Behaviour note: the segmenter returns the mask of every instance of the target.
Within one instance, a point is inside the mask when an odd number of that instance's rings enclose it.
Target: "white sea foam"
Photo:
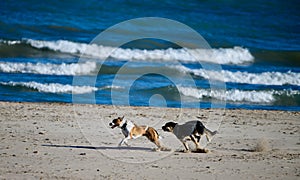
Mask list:
[[[179,69],[181,71],[186,73],[190,73],[203,78],[211,80],[216,80],[224,82],[242,83],[249,84],[275,85],[283,85],[287,84],[300,86],[300,73],[297,73],[289,71],[284,73],[282,72],[272,72],[254,73],[242,72],[238,71],[236,72],[226,71],[228,70],[215,71],[200,69],[192,69],[182,66],[174,66],[173,68]]]
[[[98,90],[98,88],[89,86],[77,86],[67,85],[56,83],[44,83],[46,84],[30,81],[32,82],[15,82],[9,81],[11,82],[0,82],[0,84],[10,86],[21,86],[39,91],[39,92],[50,93],[66,93],[81,94],[90,93]]]
[[[218,49],[191,49],[187,50],[182,48],[183,49],[175,49],[171,48],[164,50],[153,50],[125,49],[121,49],[119,48],[110,56],[117,59],[140,60],[154,60],[159,59],[157,60],[171,61],[178,60],[176,61],[196,62],[201,61],[214,63],[219,64],[240,64],[248,62],[253,62],[254,58],[248,50],[240,47],[235,47],[231,49],[231,48],[226,49],[222,48]]]
[[[59,52],[90,56],[93,57],[103,59],[108,56],[112,58],[124,60],[137,60],[141,61],[152,60],[175,61],[173,60],[181,61],[185,61],[189,62],[200,61],[208,62],[220,64],[240,64],[252,62],[254,58],[248,49],[240,47],[229,48],[209,49],[190,49],[188,50],[184,48],[178,49],[169,48],[169,49],[144,50],[138,49],[128,49],[116,48],[94,44],[89,44],[69,41],[65,40],[49,41],[27,39],[20,41],[13,41],[1,40],[0,42],[5,43],[10,45],[24,43],[29,45],[35,48],[42,49],[47,49]]]
[[[125,88],[121,86],[111,85],[106,85],[108,86],[99,87],[99,90],[107,90],[112,89],[117,90],[121,90],[125,89]]]
[[[280,90],[258,91],[253,90],[249,91],[245,91],[236,89],[226,90],[216,90],[200,89],[188,87],[178,87],[179,92],[185,96],[196,98],[198,99],[209,98],[215,99],[223,101],[240,102],[262,103],[267,103],[269,104],[275,101],[275,95],[284,95],[289,96],[300,95],[300,91],[294,90]]]
[[[21,44],[22,42],[23,41],[15,40],[4,40],[0,39],[0,43],[1,43],[9,45]]]
[[[44,63],[46,64],[40,63],[20,63],[4,62],[0,62],[0,72],[13,73],[30,73],[37,74],[58,75],[79,75],[90,74],[94,71],[95,71],[97,66],[95,62],[75,63],[69,64],[61,63],[63,64],[58,64]]]

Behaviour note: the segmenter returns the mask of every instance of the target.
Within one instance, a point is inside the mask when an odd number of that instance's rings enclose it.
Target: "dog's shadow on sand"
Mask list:
[[[122,150],[143,151],[153,151],[153,148],[138,147],[128,146],[120,146],[122,147],[116,146],[117,147],[109,146],[90,146],[72,145],[66,145],[48,144],[44,144],[41,146],[48,147],[63,148],[80,149],[100,150]]]

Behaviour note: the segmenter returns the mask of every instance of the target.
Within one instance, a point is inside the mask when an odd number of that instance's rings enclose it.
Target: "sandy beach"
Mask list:
[[[136,107],[120,107],[100,105],[80,105],[52,103],[16,103],[0,102],[0,120],[1,124],[0,131],[1,137],[0,156],[1,160],[0,173],[0,179],[149,179],[295,179],[300,179],[300,141],[299,137],[300,117],[300,112],[268,111],[258,110],[187,109]],[[218,129],[218,133],[206,147],[210,153],[183,153],[178,151],[184,147],[173,135],[162,131],[161,127],[165,122],[178,120],[182,122],[199,119],[210,128]],[[169,151],[153,151],[154,145],[144,137],[129,141],[130,147],[116,147],[122,138],[120,129],[110,129],[108,123],[114,118],[122,115],[140,125],[147,124],[153,126],[162,137],[161,142],[166,146],[173,149]]]

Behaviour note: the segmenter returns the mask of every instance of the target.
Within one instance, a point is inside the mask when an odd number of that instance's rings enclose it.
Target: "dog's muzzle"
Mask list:
[[[165,131],[169,132],[170,131],[168,127],[164,126],[162,126],[163,131]]]
[[[109,125],[112,129],[116,127],[116,125],[112,123],[109,123]]]

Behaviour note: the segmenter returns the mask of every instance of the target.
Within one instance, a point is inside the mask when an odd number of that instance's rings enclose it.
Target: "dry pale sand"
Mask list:
[[[0,156],[1,160],[0,175],[1,179],[95,179],[300,179],[300,138],[299,134],[300,120],[300,112],[265,111],[251,110],[182,109],[138,107],[119,107],[99,105],[84,105],[37,103],[14,103],[0,102],[0,120],[1,124],[0,131],[1,137]],[[166,122],[172,120],[182,122],[197,119],[196,116],[213,131],[217,128],[219,132],[208,145],[209,153],[183,153],[177,151],[184,148],[173,135],[162,131],[161,126]],[[170,152],[152,151],[155,146],[144,137],[129,141],[130,147],[116,147],[122,137],[120,129],[110,129],[107,124],[114,118],[122,115],[140,125],[147,124],[156,128],[162,137],[161,141],[166,146],[175,150]]]

